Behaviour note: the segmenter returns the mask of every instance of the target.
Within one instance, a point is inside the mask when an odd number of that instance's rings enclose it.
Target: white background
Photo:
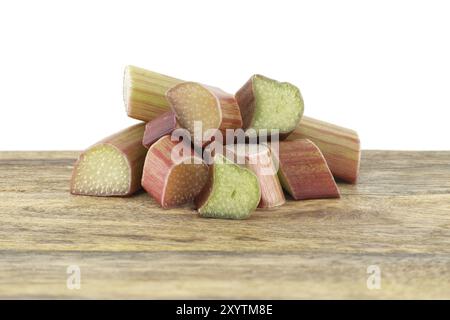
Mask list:
[[[234,93],[255,72],[283,81],[289,81],[299,86],[305,101],[305,114],[357,130],[364,149],[450,149],[450,1],[244,1],[112,1],[0,1],[0,150],[62,150],[83,149],[100,139],[136,121],[126,117],[122,99],[122,76],[125,65],[132,64],[184,79],[208,83]]]

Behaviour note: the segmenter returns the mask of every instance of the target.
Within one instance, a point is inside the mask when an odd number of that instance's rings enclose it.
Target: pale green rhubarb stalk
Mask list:
[[[147,151],[142,145],[142,139],[144,131],[144,122],[130,127],[113,135],[108,137],[97,143],[82,153],[75,165],[73,171],[70,190],[72,194],[80,195],[101,196],[128,196],[132,194],[141,187],[140,183],[145,156]]]
[[[178,206],[187,203],[196,197],[206,183],[209,173],[208,166],[204,163],[200,157],[195,154],[190,145],[183,141],[182,142],[172,141],[170,135],[167,135],[162,137],[150,146],[145,161],[142,178],[142,185],[149,195],[153,197],[158,204],[164,208],[168,208]]]
[[[240,166],[225,158],[223,155],[217,154],[214,158],[214,163],[209,167],[210,172],[208,182],[202,191],[196,199],[197,208],[200,216],[210,218],[235,219],[247,219],[259,204],[261,193],[257,177],[252,171]]]
[[[149,121],[155,118],[159,115],[169,110],[169,105],[165,95],[166,91],[182,81],[168,76],[133,66],[126,66],[124,74],[123,94],[126,110],[129,117],[145,121]]]
[[[226,145],[224,151],[227,158],[240,165],[244,166],[253,172],[257,176],[261,191],[261,198],[258,207],[261,208],[270,208],[282,205],[285,203],[285,199],[281,185],[277,175],[277,169],[274,163],[270,148],[263,144],[235,144],[231,145]]]
[[[301,120],[298,126],[290,136],[286,140],[308,139],[318,146],[326,160],[329,167],[334,177],[350,183],[356,183],[359,173],[361,152],[360,145],[360,141],[356,131],[304,116]]]
[[[297,126],[303,114],[304,108],[304,104],[302,96],[299,89],[295,86],[286,82],[281,82],[259,75],[253,75],[241,89],[235,94],[240,109],[243,120],[243,129],[253,129],[258,135],[262,135],[261,130],[271,130],[278,130],[280,135],[280,139],[286,138]]]

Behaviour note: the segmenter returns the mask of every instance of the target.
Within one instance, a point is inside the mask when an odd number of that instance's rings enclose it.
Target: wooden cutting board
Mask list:
[[[69,195],[68,188],[71,171],[78,152],[0,152],[0,298],[371,298],[450,298],[450,152],[412,152],[364,151],[359,185],[339,184],[343,198],[330,200],[290,201],[280,208],[256,212],[249,220],[241,221],[202,219],[189,207],[162,211],[144,192],[129,198],[96,198]]]

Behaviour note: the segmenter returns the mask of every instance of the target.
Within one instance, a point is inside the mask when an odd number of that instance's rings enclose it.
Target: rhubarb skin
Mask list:
[[[130,65],[125,68],[123,88],[123,97],[126,110],[129,117],[136,119],[142,120],[147,122],[152,120],[161,114],[170,110],[168,102],[165,96],[166,91],[173,86],[183,81],[181,80]]]
[[[243,120],[243,129],[254,129],[258,135],[262,135],[261,130],[278,130],[281,140],[285,139],[297,126],[303,114],[304,108],[304,104],[302,96],[299,89],[295,86],[286,82],[281,82],[259,75],[253,75],[235,95],[237,101],[239,106]]]
[[[207,182],[209,173],[208,167],[202,160],[191,148],[191,146],[186,144],[187,154],[183,154],[177,159],[173,159],[172,154],[173,150],[180,144],[186,143],[182,142],[172,141],[170,136],[166,135],[161,138],[150,146],[145,161],[142,178],[142,185],[149,195],[153,197],[163,209],[178,206],[186,203],[195,198]]]
[[[147,150],[142,145],[142,140],[145,124],[141,123],[130,127],[106,138],[89,148],[80,155],[74,167],[71,182],[70,193],[77,195],[104,196],[129,196],[141,188],[140,184],[143,165]]]
[[[243,165],[250,170],[257,176],[261,192],[261,198],[257,208],[270,208],[283,205],[286,201],[284,195],[277,173],[277,169],[274,163],[270,148],[262,144],[253,145],[245,144],[235,144],[231,145],[226,145],[225,150],[226,156],[237,164]]]
[[[257,207],[261,197],[261,193],[257,177],[253,172],[246,168],[237,165],[219,153],[214,156],[214,163],[208,167],[210,172],[208,181],[203,189],[195,200],[196,205],[200,216],[208,218],[235,219],[247,219]]]
[[[340,196],[338,188],[331,173],[326,161],[318,147],[314,143],[307,139],[302,139],[291,141],[281,141],[279,144],[279,155],[278,153],[279,169],[278,174],[283,187],[295,200],[329,198],[339,198]]]
[[[221,131],[222,136],[226,138],[226,129],[237,129],[242,127],[242,119],[239,107],[236,100],[233,95],[229,94],[218,88],[208,86],[193,82],[183,82],[173,87],[167,91],[166,96],[172,109],[176,114],[180,126],[188,130],[192,136],[201,133],[201,144],[203,145],[212,139],[217,130]],[[194,122],[198,122],[202,124],[202,132],[195,132],[194,127]]]
[[[345,128],[329,123],[304,116],[297,127],[292,134],[288,136],[287,140],[308,139],[315,143],[319,148],[324,156],[331,171],[335,178],[348,182],[353,184],[357,182],[359,172],[361,155],[360,140],[357,133],[350,129]]]
[[[175,112],[169,111],[160,115],[151,121],[146,124],[145,129],[143,140],[142,142],[144,147],[148,148],[155,142],[165,135],[171,134],[175,129],[180,128],[177,124]]]

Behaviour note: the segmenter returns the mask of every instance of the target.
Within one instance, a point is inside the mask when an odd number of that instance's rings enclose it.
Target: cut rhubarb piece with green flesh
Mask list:
[[[144,131],[144,123],[132,126],[103,140],[91,147],[81,154],[77,162],[74,167],[71,184],[71,193],[78,195],[103,196],[129,196],[140,188],[140,182],[145,156],[147,151],[142,145],[142,139]]]
[[[226,129],[237,129],[242,127],[242,120],[239,108],[234,96],[225,92],[220,89],[193,82],[184,82],[175,86],[168,90],[166,96],[172,109],[176,114],[180,126],[188,130],[195,139],[195,134],[201,134],[202,143],[210,140],[212,136],[218,130],[224,133]],[[201,124],[201,132],[196,132],[195,123]]]
[[[271,151],[267,145],[261,144],[234,144],[225,146],[225,153],[228,159],[229,159],[240,165],[243,165],[254,173],[258,179],[261,191],[261,199],[258,205],[259,208],[270,208],[279,206],[285,203],[285,198],[283,192],[277,173],[277,169],[275,166],[272,156]]]
[[[305,116],[301,120],[298,126],[286,140],[308,139],[318,146],[326,160],[329,167],[334,177],[353,184],[357,182],[359,172],[361,155],[360,140],[358,135],[355,131],[322,121]]]
[[[123,94],[124,101],[127,113],[129,117],[145,121],[149,121],[152,120],[161,114],[170,110],[168,102],[165,96],[166,91],[171,87],[183,81],[181,80],[151,71],[133,66],[127,66],[124,73]]]
[[[209,173],[208,167],[199,156],[195,154],[191,147],[190,143],[172,141],[170,136],[167,134],[151,145],[146,156],[142,179],[142,185],[149,195],[153,197],[163,208],[168,208],[178,206],[189,202],[197,196],[207,182]],[[182,150],[188,150],[181,154],[176,152],[176,148],[183,146]]]
[[[297,126],[303,114],[304,106],[303,99],[299,89],[295,86],[286,82],[279,82],[260,75],[253,75],[249,80],[235,95],[242,114],[244,129],[254,129],[257,134],[261,134],[261,130],[279,130],[280,138],[283,139],[289,135]]]
[[[339,198],[340,196],[338,188],[323,156],[318,147],[309,140],[305,139],[290,141],[281,141],[279,145],[279,152],[278,156],[279,166],[279,170],[278,174],[283,188],[296,200],[327,198]]]
[[[178,128],[176,117],[175,113],[171,111],[164,113],[159,116],[146,124],[144,133],[143,142],[144,147],[148,148],[155,142],[165,135],[171,134],[174,130]]]
[[[214,156],[214,162],[210,167],[210,173],[208,182],[196,200],[199,214],[203,217],[229,219],[244,219],[248,218],[258,205],[261,195],[259,184],[256,175],[251,171],[232,162],[221,155]]]

